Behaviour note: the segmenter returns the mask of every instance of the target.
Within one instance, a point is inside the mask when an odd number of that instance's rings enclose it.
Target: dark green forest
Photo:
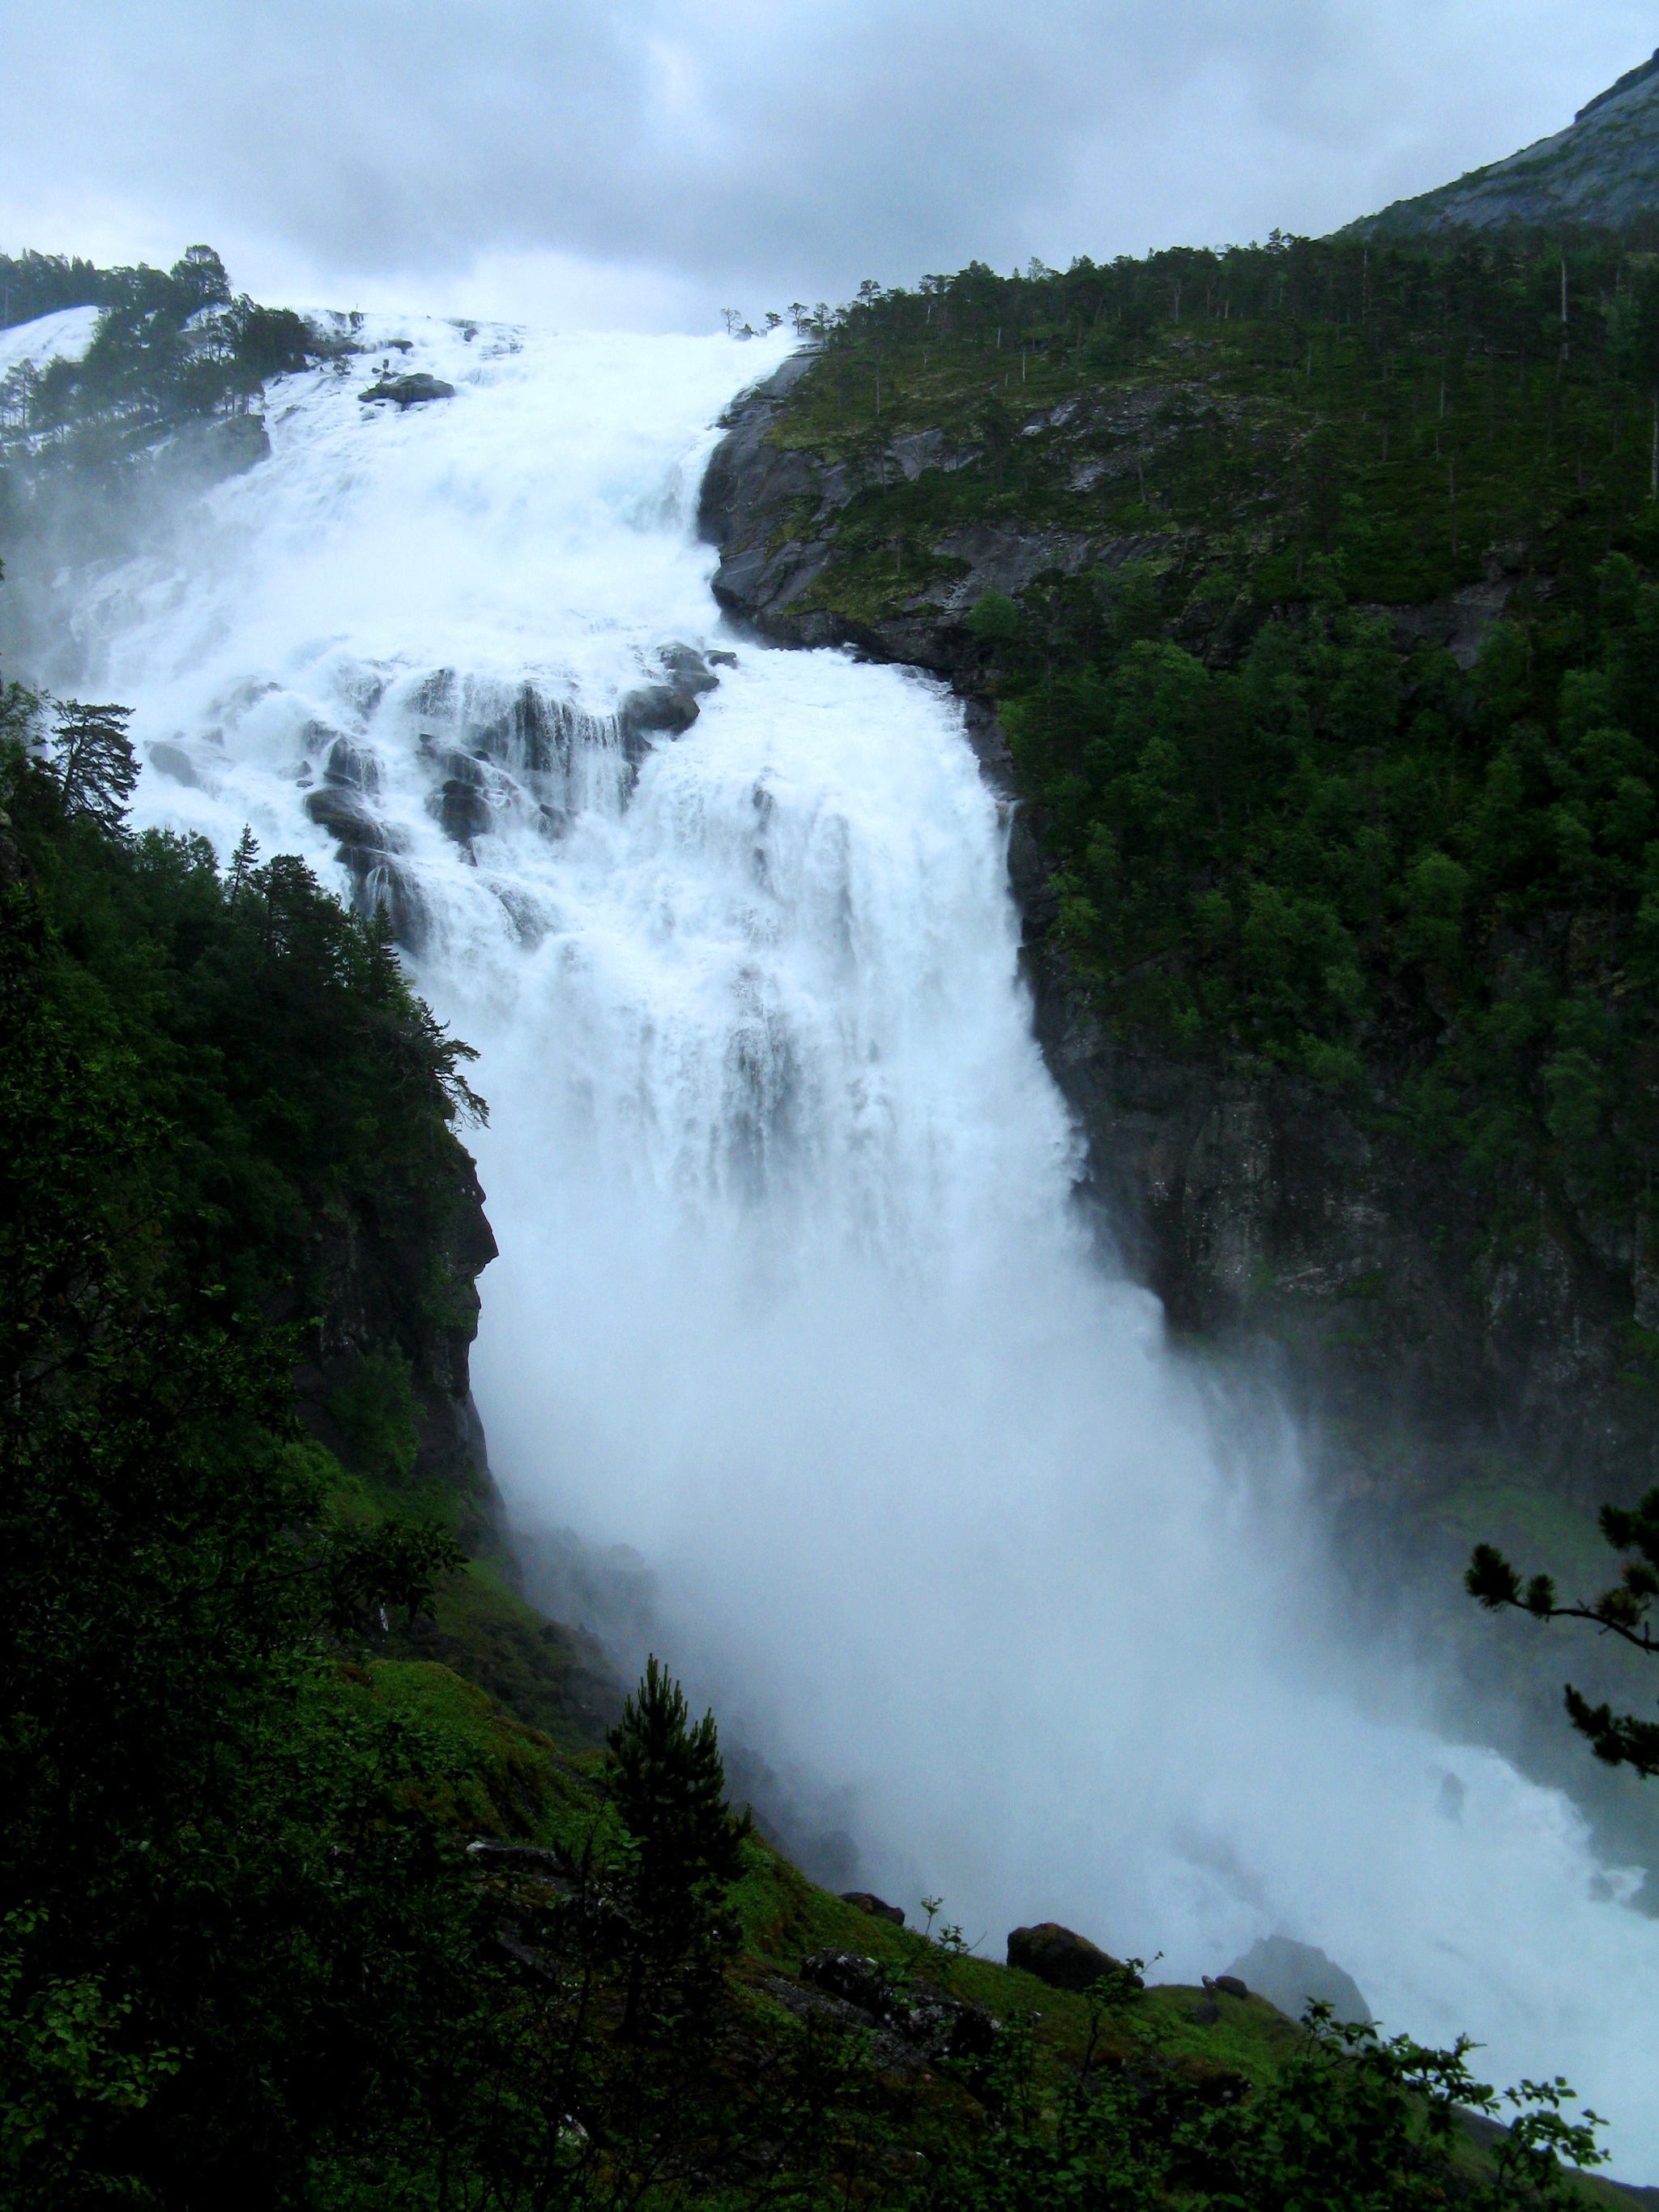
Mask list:
[[[933,623],[957,683],[994,699],[1048,863],[1054,939],[1119,1034],[1242,1067],[1291,1069],[1471,1168],[1493,1206],[1533,1207],[1540,1185],[1619,1237],[1646,1205],[1653,1155],[1654,986],[1659,958],[1659,259],[1638,238],[1593,235],[1389,246],[1298,239],[1000,277],[980,265],[817,319],[820,358],[780,410],[771,439],[847,473],[854,492],[829,529],[830,561],[800,603],[876,647]],[[1022,586],[950,612],[972,532],[1042,536],[1054,557]],[[904,441],[931,437],[927,465],[903,470]],[[825,524],[801,512],[786,534],[822,538]]]
[[[143,266],[101,270],[85,262],[28,252],[15,258],[0,256],[0,328],[73,306],[96,306],[102,313],[84,360],[54,359],[36,371],[19,370],[0,384],[0,443],[52,444],[114,426],[133,442],[167,422],[244,407],[270,378],[303,366],[319,343],[302,318],[290,310],[266,308],[233,293],[222,262],[210,246],[196,246],[167,272]]]

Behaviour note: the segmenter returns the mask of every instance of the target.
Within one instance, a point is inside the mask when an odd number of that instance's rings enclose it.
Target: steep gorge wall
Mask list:
[[[1513,1478],[1581,1509],[1640,1492],[1659,1473],[1659,1402],[1642,1363],[1644,1332],[1659,1321],[1659,1279],[1647,1273],[1639,1224],[1620,1235],[1567,1209],[1540,1209],[1526,1238],[1495,1245],[1478,1199],[1452,1157],[1429,1158],[1305,1079],[1176,1056],[1108,1033],[1048,933],[1053,906],[1040,839],[1014,811],[1010,877],[1024,915],[1027,968],[1044,1055],[1087,1134],[1091,1182],[1130,1271],[1161,1296],[1174,1327],[1217,1340],[1272,1346],[1285,1394],[1308,1421],[1328,1495],[1371,1515],[1416,1522],[1464,1485]],[[1133,547],[1072,545],[1012,526],[974,532],[967,574],[914,598],[895,619],[862,623],[802,599],[831,560],[836,515],[855,489],[844,472],[768,440],[780,403],[811,362],[803,354],[737,407],[705,478],[701,526],[721,555],[714,589],[730,618],[774,643],[847,646],[876,659],[913,665],[949,683],[965,702],[968,732],[988,778],[1014,809],[1012,765],[981,682],[982,656],[963,617],[985,590],[1014,592],[1043,568],[1133,558]],[[1437,634],[1462,659],[1502,601],[1502,580],[1440,605],[1391,611],[1401,643]],[[887,465],[908,475],[930,462],[912,438],[895,447]]]

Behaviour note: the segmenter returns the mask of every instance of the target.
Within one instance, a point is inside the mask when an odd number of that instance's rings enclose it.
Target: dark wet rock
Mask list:
[[[149,764],[181,785],[196,787],[200,782],[191,754],[184,746],[161,739],[150,744],[146,756]]]
[[[343,847],[370,854],[391,852],[390,830],[370,812],[361,793],[348,785],[327,784],[307,795],[304,808],[312,821],[337,838]]]
[[[800,1980],[927,2057],[983,2057],[992,2051],[1001,2024],[981,2005],[954,1997],[931,1983],[896,1981],[875,1959],[853,1953],[825,1951],[810,1956],[802,1965]]]
[[[902,1908],[887,1904],[872,1893],[854,1890],[842,1893],[842,1899],[875,1917],[898,1926],[905,1925],[905,1914]]]
[[[641,687],[625,695],[617,706],[618,725],[628,757],[637,763],[648,748],[647,740],[655,734],[676,737],[684,733],[698,719],[700,698],[718,686],[720,678],[709,664],[710,657],[688,646],[673,643],[658,654],[667,680]]]
[[[1310,2001],[1329,2002],[1337,2021],[1370,2025],[1373,2017],[1354,1979],[1319,1948],[1277,1935],[1259,1940],[1213,1986],[1224,1989],[1235,1979],[1249,1987],[1291,2018],[1299,2020]]]
[[[358,395],[366,404],[389,400],[401,410],[454,397],[455,386],[423,371],[384,378]]]
[[[720,680],[710,664],[717,658],[734,661],[736,656],[706,653],[689,646],[677,643],[663,647],[659,656],[678,688],[694,696],[702,696],[717,688]]]
[[[420,951],[428,936],[430,921],[416,879],[400,860],[401,837],[370,811],[362,791],[352,785],[326,783],[307,796],[305,808],[311,819],[337,839],[335,858],[349,870],[354,880],[353,909],[367,915],[384,910],[396,941],[408,951]]]
[[[441,764],[447,772],[439,790],[428,803],[446,833],[462,845],[490,830],[493,819],[486,770],[481,763],[465,753],[452,750],[441,755]]]
[[[380,768],[374,756],[343,735],[335,738],[330,745],[323,764],[323,778],[326,784],[365,792],[373,792],[380,787]]]
[[[664,684],[645,686],[625,695],[618,705],[617,718],[625,742],[655,734],[680,735],[696,720],[699,710],[696,697],[678,686]]]
[[[493,816],[488,798],[477,783],[452,776],[442,784],[439,798],[438,817],[446,833],[459,843],[468,843],[490,829]]]
[[[1202,1977],[1202,1986],[1207,1994],[1219,1993],[1242,1999],[1248,1998],[1251,1992],[1245,1982],[1234,1974],[1229,1973],[1214,1978]]]
[[[1028,1972],[1054,1987],[1073,1991],[1087,1990],[1103,1977],[1120,1977],[1125,1971],[1121,1963],[1085,1938],[1056,1923],[1013,1929],[1007,1937],[1007,1965]]]

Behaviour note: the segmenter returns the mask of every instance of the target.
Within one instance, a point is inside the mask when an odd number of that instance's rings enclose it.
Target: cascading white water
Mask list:
[[[270,394],[271,460],[217,492],[158,556],[110,573],[82,596],[78,622],[100,695],[131,700],[147,748],[139,818],[303,852],[345,889],[330,830],[357,810],[418,932],[416,980],[483,1055],[493,1124],[478,1147],[502,1259],[488,1275],[474,1381],[514,1512],[635,1548],[653,1567],[669,1656],[772,1756],[845,1790],[871,1881],[940,1891],[969,1936],[1054,1917],[1194,1978],[1273,1929],[1321,1945],[1353,1972],[1384,2021],[1437,2039],[1470,2029],[1500,2081],[1562,2069],[1614,2120],[1620,2171],[1659,2168],[1648,2069],[1659,2023],[1659,1926],[1628,1906],[1633,1878],[1596,1865],[1575,1810],[1481,1748],[1437,1741],[1324,1631],[1288,1441],[1219,1431],[1162,1341],[1155,1304],[1099,1268],[1068,1206],[1074,1138],[1030,1036],[1003,871],[1003,830],[947,698],[902,672],[742,644],[691,730],[629,759],[613,710],[671,645],[720,642],[689,513],[719,406],[776,355],[720,341],[538,337],[412,322],[372,333],[460,387],[455,399],[399,414],[359,406],[356,377],[310,374]],[[447,781],[480,833],[465,848],[437,820]]]

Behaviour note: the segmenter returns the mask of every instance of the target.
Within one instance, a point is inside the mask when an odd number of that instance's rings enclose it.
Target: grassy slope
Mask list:
[[[1003,2021],[1030,2021],[1038,2087],[1058,2087],[1092,2054],[1096,2063],[1144,2063],[1152,2054],[1200,2089],[1272,2081],[1299,2040],[1299,2029],[1262,1997],[1218,1996],[1213,2022],[1194,2017],[1206,1992],[1188,1985],[1159,1984],[1102,2017],[1085,1996],[1054,1989],[1030,1975],[975,1956],[955,1956],[916,1932],[884,1923],[811,1883],[757,1835],[744,1844],[745,1870],[730,1900],[742,1927],[742,1948],[732,1969],[734,1998],[761,2042],[790,2035],[789,2015],[767,1985],[775,1977],[795,1978],[811,1953],[839,1949],[872,1957],[889,1971],[985,2006]],[[357,1674],[361,1695],[416,1723],[453,1770],[452,1781],[432,1810],[471,1836],[562,1847],[579,1855],[589,1833],[606,1829],[603,1757],[592,1752],[572,1752],[511,1717],[451,1669],[428,1662],[379,1661]],[[898,2106],[898,2139],[921,2142],[984,2121],[958,2083],[927,2075],[908,2085]],[[1629,2203],[1619,2186],[1584,2174],[1573,2184],[1589,2203]],[[1473,2142],[1463,2155],[1472,2169],[1480,2161]]]

